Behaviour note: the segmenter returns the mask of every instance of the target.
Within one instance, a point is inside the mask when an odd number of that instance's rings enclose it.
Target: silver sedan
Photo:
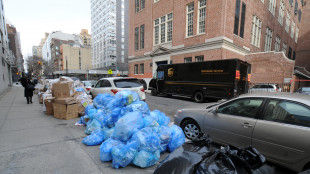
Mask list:
[[[310,169],[310,96],[297,94],[285,93],[253,93],[246,94],[228,101],[218,104],[202,108],[191,108],[178,110],[175,116],[175,123],[182,128],[187,138],[194,139],[201,132],[209,134],[214,141],[221,144],[228,144],[241,147],[245,147],[250,145],[258,149],[269,161],[298,172],[302,171],[306,169]]]

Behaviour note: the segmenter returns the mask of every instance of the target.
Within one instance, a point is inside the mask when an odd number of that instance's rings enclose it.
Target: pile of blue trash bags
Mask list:
[[[99,94],[93,101],[93,105],[88,105],[85,110],[85,116],[82,117],[78,123],[86,125],[85,133],[89,135],[82,140],[85,145],[92,146],[100,145],[100,158],[102,162],[112,161],[112,167],[116,168],[125,167],[130,164],[143,168],[149,167],[155,165],[159,160],[161,153],[167,152],[172,152],[179,147],[185,142],[185,136],[181,128],[175,125],[169,126],[170,118],[158,110],[151,111],[146,103],[140,100],[138,93],[128,90],[124,90],[117,93],[113,96],[107,93]]]

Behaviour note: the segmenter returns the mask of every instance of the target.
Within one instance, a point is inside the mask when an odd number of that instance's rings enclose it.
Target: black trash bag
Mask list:
[[[259,153],[255,148],[249,147],[242,149],[235,147],[231,146],[227,146],[224,148],[219,149],[221,150],[216,150],[213,155],[209,157],[204,159],[197,168],[196,174],[223,174],[221,173],[230,174],[251,174],[253,169],[254,170],[260,168],[265,162],[266,161],[264,156]]]
[[[207,135],[203,135],[197,139],[189,142],[185,142],[182,146],[178,148],[163,160],[159,165],[154,172],[154,174],[191,174],[195,173],[198,164],[205,158],[215,153],[210,150],[210,145],[212,141],[210,137]]]

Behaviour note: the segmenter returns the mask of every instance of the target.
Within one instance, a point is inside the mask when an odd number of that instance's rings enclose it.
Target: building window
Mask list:
[[[159,44],[159,19],[156,19],[154,22],[154,39],[155,45]]]
[[[269,0],[269,11],[274,15],[275,15],[276,1],[277,0]]]
[[[141,0],[141,9],[142,11],[145,7],[145,0]]]
[[[293,5],[293,1],[295,0],[289,0],[289,2],[292,8]]]
[[[144,74],[144,64],[140,64],[140,74]]]
[[[141,0],[135,0],[135,11],[136,13],[139,12],[139,1]]]
[[[284,11],[284,4],[283,0],[280,2],[279,15],[278,20],[281,25],[283,25],[283,21]]]
[[[286,23],[285,30],[288,34],[289,31],[290,23],[290,14],[287,10]]]
[[[237,35],[238,35],[239,23],[240,9],[240,0],[236,0],[235,16],[234,29],[234,34]]]
[[[136,27],[135,30],[135,50],[137,51],[139,48],[139,27]]]
[[[291,59],[292,49],[293,48],[289,47],[288,56],[289,59]]]
[[[144,31],[145,27],[146,26],[142,25],[140,27],[140,49],[144,49]]]
[[[173,13],[170,13],[166,15],[159,18],[155,20],[154,21],[154,45],[156,45],[172,41],[173,22]]]
[[[291,35],[290,35],[292,39],[294,38],[295,26],[295,24],[293,20],[292,22],[291,31]]]
[[[295,5],[294,12],[296,15],[298,11],[298,4],[297,0],[295,1]]]
[[[206,0],[200,0],[199,2],[198,15],[199,13],[198,20],[198,32],[199,34],[204,33],[205,33],[206,17]]]
[[[134,69],[134,74],[138,74],[138,64],[135,64]]]
[[[154,3],[161,1],[159,0],[154,0]]]
[[[196,56],[195,58],[195,62],[203,62],[204,60],[204,56],[203,55],[201,56]]]
[[[194,3],[192,3],[188,5],[187,8],[187,36],[193,36],[193,29],[194,17],[193,19],[194,13]]]
[[[188,58],[184,58],[184,63],[188,63],[192,62],[192,58],[190,57],[186,57]]]
[[[295,60],[296,56],[296,52],[294,50],[293,52],[293,56],[292,60]]]
[[[302,13],[300,9],[298,12],[298,21],[301,22],[301,17]]]
[[[251,44],[259,48],[260,46],[261,31],[261,27],[262,23],[261,21],[258,17],[254,15],[252,21],[252,29],[251,40]]]
[[[283,51],[286,56],[287,49],[287,45],[284,43],[283,42],[282,53]]]
[[[265,49],[263,50],[267,51],[271,51],[272,36],[273,32],[272,30],[267,27],[266,30],[266,34],[265,45]]]
[[[296,28],[295,39],[296,44],[298,39],[299,30],[300,29]]]
[[[275,51],[278,52],[280,51],[280,45],[281,39],[277,36],[276,35],[275,46]]]

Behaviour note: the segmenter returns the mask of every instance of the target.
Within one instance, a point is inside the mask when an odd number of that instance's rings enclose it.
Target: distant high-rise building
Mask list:
[[[128,11],[128,0],[91,0],[91,16],[92,38],[92,65],[94,69],[106,69],[110,68],[113,70],[117,69],[121,71],[128,71]]]
[[[88,30],[86,29],[82,29],[80,34],[79,35],[80,39],[82,40],[83,44],[84,47],[91,46],[91,36],[92,35],[88,34]]]
[[[24,64],[23,56],[21,50],[20,35],[17,31],[14,25],[7,21],[7,27],[9,43],[9,48],[14,56],[13,65],[14,65],[13,72],[15,74],[23,71],[23,62]],[[16,77],[14,76],[13,80],[14,81],[16,81]]]

